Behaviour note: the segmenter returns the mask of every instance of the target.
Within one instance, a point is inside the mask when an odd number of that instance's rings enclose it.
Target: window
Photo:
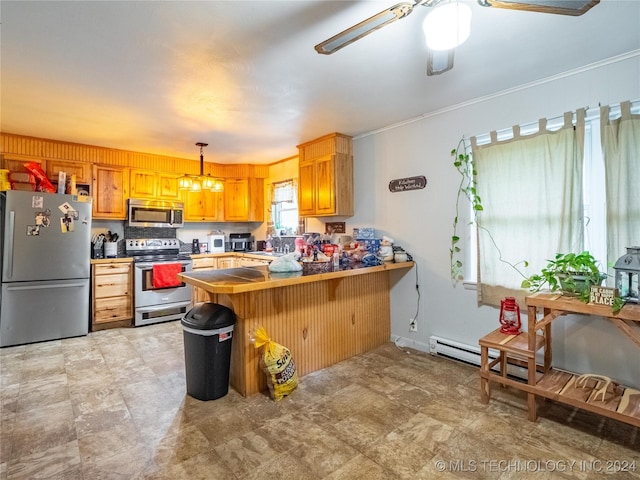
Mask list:
[[[584,137],[582,147],[575,150],[583,162],[566,161],[569,169],[559,173],[567,178],[556,189],[573,189],[578,192],[580,205],[570,208],[568,217],[558,217],[560,212],[541,205],[549,193],[548,178],[543,180],[543,172],[536,173],[537,181],[524,174],[532,156],[543,162],[543,155],[529,152],[527,140],[545,127],[552,137],[566,125],[566,116],[534,124],[522,125],[514,133],[511,128],[474,138],[475,161],[483,160],[484,175],[478,177],[478,192],[481,196],[503,188],[500,182],[513,183],[519,197],[530,195],[528,207],[523,209],[521,198],[501,211],[498,219],[494,214],[489,224],[500,229],[499,240],[492,247],[483,228],[482,212],[479,217],[480,225],[479,232],[471,231],[469,237],[470,253],[465,274],[465,278],[478,279],[481,303],[496,304],[490,290],[497,296],[504,295],[505,289],[517,289],[518,276],[503,260],[514,264],[525,259],[532,263],[528,269],[519,264],[519,269],[527,275],[537,270],[557,252],[550,251],[542,258],[526,258],[530,255],[540,257],[540,252],[535,250],[538,243],[551,237],[557,242],[557,251],[587,249],[597,258],[604,269],[625,252],[620,243],[637,242],[638,230],[633,228],[624,230],[621,238],[613,238],[615,229],[612,218],[607,222],[605,161],[601,139],[600,109],[589,111],[584,121]],[[524,151],[515,168],[500,156],[502,152],[498,149],[491,150],[489,162],[484,156],[490,153],[480,151],[486,145],[507,145],[514,136],[519,138],[511,144],[520,143]],[[612,161],[608,156],[608,169],[615,163],[614,171],[627,165],[637,165],[638,148],[631,142],[631,147],[626,147],[631,153],[625,159]],[[640,223],[636,209],[627,209],[617,221],[627,225]],[[620,118],[620,107],[606,107],[605,120]],[[636,183],[628,179],[622,187],[631,191],[631,196],[637,195]],[[484,282],[488,278],[501,285],[490,286],[486,293]],[[539,194],[531,196],[530,183],[538,184]],[[556,195],[556,201],[571,201],[571,195]],[[630,110],[634,114],[640,113],[640,103],[636,102]],[[477,274],[478,255],[484,272]],[[610,201],[618,193],[609,186]],[[580,126],[574,139],[581,139]],[[496,161],[500,167],[491,166],[490,161]],[[506,175],[500,176],[505,168],[510,169]],[[575,224],[575,219],[580,219],[575,228],[570,224]],[[574,183],[581,178],[581,186]],[[480,251],[477,244],[475,238],[479,238]],[[487,255],[489,249],[496,251]],[[572,120],[576,124],[575,113]],[[633,117],[635,123],[640,119]],[[553,182],[558,174],[556,170]]]
[[[268,225],[268,231],[276,235],[294,235],[300,233],[298,213],[297,194],[297,182],[293,180],[278,182],[272,184],[271,199],[271,225]]]

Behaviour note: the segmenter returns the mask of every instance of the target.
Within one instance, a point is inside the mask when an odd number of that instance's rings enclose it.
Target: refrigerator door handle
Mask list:
[[[66,283],[59,285],[50,285],[52,284],[33,286],[8,286],[7,289],[9,291],[34,290],[43,289],[51,290],[49,289],[59,288],[82,287],[85,285],[82,283]]]
[[[13,244],[15,240],[14,238],[15,224],[15,211],[9,211],[9,216],[7,228],[7,237],[9,240],[8,244],[5,247],[7,263],[7,267],[6,269],[7,275],[7,279],[11,280],[13,276]]]

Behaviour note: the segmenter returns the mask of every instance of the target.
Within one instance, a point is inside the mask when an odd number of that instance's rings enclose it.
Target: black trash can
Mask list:
[[[228,393],[232,338],[234,326],[236,321],[234,312],[229,308],[215,303],[206,302],[196,304],[182,319],[185,356],[186,384],[188,394],[197,399],[206,401],[216,399],[224,396]]]

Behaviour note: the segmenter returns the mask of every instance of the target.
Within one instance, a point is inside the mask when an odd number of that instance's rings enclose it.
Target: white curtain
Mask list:
[[[600,108],[601,139],[605,165],[607,216],[607,241],[608,263],[614,262],[626,252],[626,247],[640,245],[640,115],[631,114],[631,103],[627,101],[620,104],[621,117],[614,120],[610,120],[610,108],[606,106]]]
[[[538,133],[521,137],[519,126],[513,127],[513,139],[498,142],[496,132],[491,132],[491,144],[478,146],[475,136],[471,139],[472,153],[477,169],[477,191],[484,209],[478,215],[478,300],[480,304],[498,305],[505,296],[515,296],[522,307],[527,291],[520,288],[523,277],[536,273],[558,252],[581,251],[583,242],[582,172],[584,141],[585,109],[576,111],[576,126],[573,125],[573,113],[567,112],[564,116],[564,124],[560,130],[548,132],[545,119],[540,120]],[[516,265],[522,274],[518,272],[508,264]],[[524,260],[530,265],[524,269]]]

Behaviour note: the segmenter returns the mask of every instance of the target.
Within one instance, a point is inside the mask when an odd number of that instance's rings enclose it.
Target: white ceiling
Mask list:
[[[426,55],[421,24],[431,7],[417,7],[412,14],[328,56],[318,54],[313,45],[399,1],[267,1],[1,1],[1,129],[6,132],[196,159],[199,154],[195,142],[207,142],[205,161],[225,163],[268,163],[298,154],[295,145],[335,131],[355,136],[424,114],[640,49],[640,0],[603,0],[583,16],[577,17],[485,8],[467,0],[473,10],[471,38],[456,50],[454,70],[439,76],[426,77]]]

